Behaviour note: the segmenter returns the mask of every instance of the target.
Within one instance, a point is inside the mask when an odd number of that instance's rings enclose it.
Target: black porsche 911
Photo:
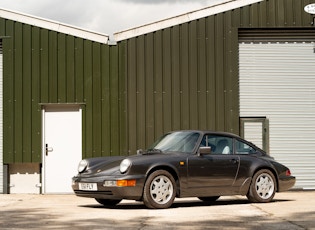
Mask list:
[[[251,202],[270,202],[276,193],[287,190],[294,186],[295,178],[287,167],[277,162],[258,147],[234,134],[218,132],[188,130],[171,132],[163,136],[146,151],[138,150],[137,155],[104,157],[85,159],[80,162],[78,168],[78,175],[73,178],[72,188],[77,196],[90,197],[105,206],[112,206],[117,204],[123,199],[127,199],[143,201],[148,208],[169,208],[176,197],[197,197],[203,201],[214,201],[223,195],[246,195]]]

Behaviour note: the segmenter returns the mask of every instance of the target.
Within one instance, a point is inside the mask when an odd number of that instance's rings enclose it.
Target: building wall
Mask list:
[[[127,132],[129,151],[134,150],[138,147],[146,147],[158,136],[167,131],[179,129],[207,129],[225,131],[239,134],[239,96],[238,41],[240,29],[252,30],[259,29],[278,29],[289,28],[312,27],[313,17],[302,9],[313,1],[310,0],[266,0],[261,2],[196,20],[118,42],[119,47],[126,50],[126,55],[120,57],[125,59],[127,106]]]
[[[121,87],[121,76],[118,66],[118,58],[119,54],[118,47],[94,42],[17,22],[0,18],[0,37],[4,37],[3,42],[3,69],[4,87],[3,98],[4,114],[4,147],[3,151],[4,157],[4,163],[22,163],[41,162],[41,140],[42,136],[41,121],[41,108],[42,104],[59,103],[83,104],[83,157],[88,157],[114,154],[119,154],[121,147],[121,135],[123,128],[124,113],[122,107],[121,98],[123,91]]]
[[[4,37],[3,42],[4,114],[4,163],[41,162],[41,105],[49,103],[76,103],[83,104],[83,157],[90,157],[106,155],[133,154],[137,148],[145,148],[164,132],[179,129],[210,129],[239,133],[239,96],[238,45],[239,29],[268,29],[312,27],[313,17],[302,10],[312,0],[266,0],[255,4],[189,22],[119,42],[117,46],[110,46],[17,22],[0,18],[0,37]]]
[[[126,81],[128,112],[128,139],[130,148],[134,149],[138,146],[145,147],[160,135],[168,131],[180,129],[207,129],[228,131],[238,133],[238,93],[237,56],[237,46],[232,45],[238,41],[236,28],[225,29],[225,23],[223,15],[211,17],[195,21],[123,41],[118,45],[126,47],[126,76]],[[230,41],[224,44],[224,38]],[[235,30],[232,35],[229,30]]]

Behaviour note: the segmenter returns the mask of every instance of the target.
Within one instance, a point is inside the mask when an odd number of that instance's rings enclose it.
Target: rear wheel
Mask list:
[[[256,202],[263,203],[270,202],[273,198],[275,194],[276,190],[277,184],[275,177],[271,171],[266,169],[262,169],[264,170],[260,170],[254,175],[247,197],[251,202]]]
[[[212,196],[210,197],[197,197],[201,200],[207,202],[213,202],[217,200],[220,196]]]
[[[95,198],[96,201],[101,204],[107,207],[109,207],[117,205],[119,203],[120,203],[121,200],[117,199],[119,200],[107,199],[101,199]]]
[[[144,187],[143,198],[143,200],[144,204],[149,208],[153,208],[157,209],[168,208],[172,205],[175,198],[176,192],[176,184],[174,179],[172,175],[168,172],[164,170],[158,170],[149,175]]]

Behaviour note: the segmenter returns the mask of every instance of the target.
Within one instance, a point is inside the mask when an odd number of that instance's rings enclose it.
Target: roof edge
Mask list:
[[[46,29],[58,32],[89,40],[101,43],[107,44],[109,39],[108,35],[92,31],[87,30],[77,27],[46,19],[22,13],[0,8],[0,17],[6,19],[15,21]]]
[[[117,42],[135,37],[142,35],[159,30],[174,26],[202,18],[224,12],[256,3],[260,2],[265,0],[226,0],[219,3],[216,3],[207,7],[177,16],[169,18],[137,27],[126,30],[120,32],[114,33],[114,38]]]

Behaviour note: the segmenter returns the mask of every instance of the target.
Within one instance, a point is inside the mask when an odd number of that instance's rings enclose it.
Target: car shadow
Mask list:
[[[183,208],[192,207],[218,206],[235,205],[240,205],[251,204],[251,202],[246,199],[227,199],[229,200],[224,199],[215,201],[208,202],[196,200],[187,200],[187,199],[182,201],[178,198],[169,209]],[[84,208],[105,209],[126,210],[131,210],[148,209],[140,200],[139,202],[131,201],[129,202],[127,201],[124,202],[119,204],[115,206],[104,206],[100,204],[82,205],[77,205],[80,207]],[[284,202],[288,202],[293,200],[281,199],[275,199],[269,203]]]

